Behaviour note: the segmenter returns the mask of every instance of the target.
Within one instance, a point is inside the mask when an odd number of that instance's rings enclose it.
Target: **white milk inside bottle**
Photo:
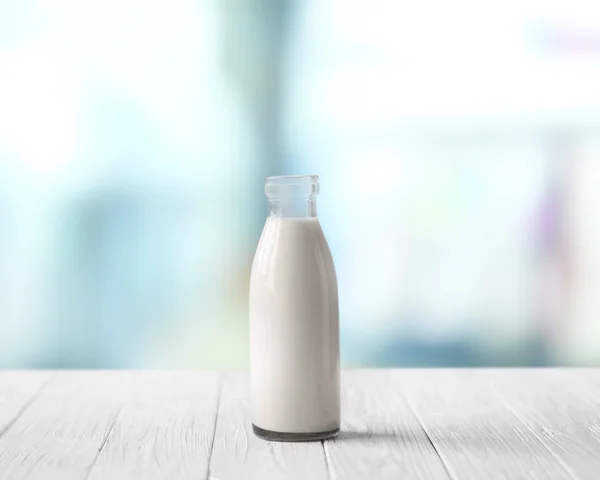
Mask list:
[[[289,441],[318,440],[335,436],[339,431],[340,424],[339,357],[339,324],[337,282],[332,256],[316,213],[316,199],[319,189],[318,176],[267,177],[265,188],[269,203],[269,214],[258,245],[252,268],[250,287],[250,336],[252,417],[254,433],[265,439]]]

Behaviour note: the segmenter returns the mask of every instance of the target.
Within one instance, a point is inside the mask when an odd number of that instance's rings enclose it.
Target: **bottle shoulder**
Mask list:
[[[269,218],[266,222],[256,250],[269,250],[276,249],[286,251],[295,252],[307,250],[312,250],[329,249],[328,244],[318,218]]]
[[[300,274],[307,269],[334,270],[333,263],[330,249],[320,224],[317,218],[288,219],[270,218],[266,223],[257,248],[253,264],[253,275],[268,270],[279,270],[287,272]]]

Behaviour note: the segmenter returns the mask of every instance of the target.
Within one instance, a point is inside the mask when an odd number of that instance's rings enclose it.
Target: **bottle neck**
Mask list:
[[[318,176],[314,175],[292,175],[290,176],[283,176],[267,177],[265,180],[265,192],[268,199],[269,209],[269,217],[294,218],[313,218],[317,216],[316,209],[316,197],[319,192],[319,187]]]
[[[316,205],[316,198],[314,197],[296,198],[269,199],[269,217],[294,218],[317,218]]]

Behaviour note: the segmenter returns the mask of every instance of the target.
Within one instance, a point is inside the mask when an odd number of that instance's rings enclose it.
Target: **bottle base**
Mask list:
[[[253,431],[255,435],[264,440],[284,442],[303,442],[318,441],[333,438],[337,436],[340,430],[338,429],[323,432],[307,433],[289,433],[266,430],[259,427],[253,424]]]

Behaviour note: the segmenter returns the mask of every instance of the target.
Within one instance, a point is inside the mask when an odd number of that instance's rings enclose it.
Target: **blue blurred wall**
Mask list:
[[[25,1],[0,3],[0,367],[246,367],[248,272],[266,211],[262,179],[268,174],[315,173],[321,176],[319,214],[335,258],[339,278],[343,361],[346,366],[600,365],[600,214],[597,207],[600,197],[600,25],[598,8],[588,2],[441,2],[403,3],[329,0],[123,1]]]

